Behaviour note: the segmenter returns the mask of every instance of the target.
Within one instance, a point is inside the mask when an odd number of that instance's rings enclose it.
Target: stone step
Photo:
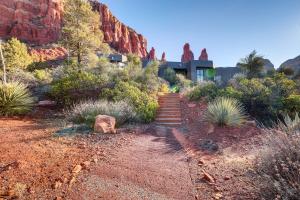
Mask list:
[[[166,123],[156,122],[157,125],[171,127],[177,127],[181,125],[181,122],[175,122],[177,123],[170,122],[172,123]]]
[[[181,118],[177,118],[171,119],[173,118],[166,118],[164,119],[162,118],[158,119],[156,119],[156,122],[163,123],[181,123]]]
[[[181,115],[181,112],[180,111],[176,111],[164,110],[158,110],[157,113],[158,115],[162,114],[167,115]]]
[[[157,118],[181,118],[181,114],[179,113],[175,114],[163,113],[159,113],[158,115],[157,113]]]
[[[159,107],[158,112],[171,111],[175,112],[179,112],[182,111],[178,108],[169,108],[163,107],[165,108],[160,108]]]

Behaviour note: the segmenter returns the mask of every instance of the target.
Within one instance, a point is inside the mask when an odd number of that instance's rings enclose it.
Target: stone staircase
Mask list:
[[[167,94],[161,95],[159,98],[159,107],[156,119],[156,124],[159,125],[171,127],[177,127],[181,125],[182,123],[181,113],[180,102],[180,95],[175,93],[169,93]]]

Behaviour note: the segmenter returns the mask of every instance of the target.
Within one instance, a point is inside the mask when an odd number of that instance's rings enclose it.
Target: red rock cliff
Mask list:
[[[107,6],[96,1],[92,1],[93,7],[96,10],[100,13],[101,20],[102,24],[101,28],[104,34],[104,38],[105,42],[109,43],[111,47],[112,47],[121,53],[133,53],[139,56],[144,58],[148,56],[147,49],[147,40],[143,36],[121,22],[113,15]]]
[[[62,21],[62,0],[0,0],[0,37],[5,38],[15,37],[29,43],[40,45],[56,42],[59,38]],[[134,53],[142,57],[147,57],[147,41],[144,37],[122,23],[113,15],[106,5],[91,0],[94,9],[100,13],[102,24],[101,28],[104,33],[104,40],[111,45],[111,47],[121,53]]]
[[[58,40],[61,28],[61,15],[62,7],[61,0],[0,0],[0,37],[8,38],[11,37],[17,37],[17,38],[30,43],[39,44],[44,44],[54,42]]]

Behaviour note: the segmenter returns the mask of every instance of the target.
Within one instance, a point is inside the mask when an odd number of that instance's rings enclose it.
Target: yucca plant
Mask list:
[[[15,115],[24,114],[30,111],[33,105],[34,101],[27,88],[24,84],[17,82],[9,82],[11,83],[4,84],[0,84],[0,116],[8,116]]]
[[[204,115],[205,120],[211,123],[217,124],[219,126],[238,126],[242,124],[246,119],[246,115],[245,114],[244,109],[242,106],[236,99],[224,97],[219,97],[213,101],[208,104],[207,110]]]

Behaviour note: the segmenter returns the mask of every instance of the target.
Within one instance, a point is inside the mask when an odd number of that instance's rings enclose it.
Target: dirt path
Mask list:
[[[135,199],[183,199],[187,200],[191,199],[195,199],[195,192],[190,176],[188,158],[175,138],[171,129],[160,127],[152,127],[133,138],[131,142],[127,145],[118,150],[116,154],[111,156],[110,160],[100,162],[93,168],[79,179],[77,184],[72,191],[68,194],[70,199],[116,199],[120,200]]]

